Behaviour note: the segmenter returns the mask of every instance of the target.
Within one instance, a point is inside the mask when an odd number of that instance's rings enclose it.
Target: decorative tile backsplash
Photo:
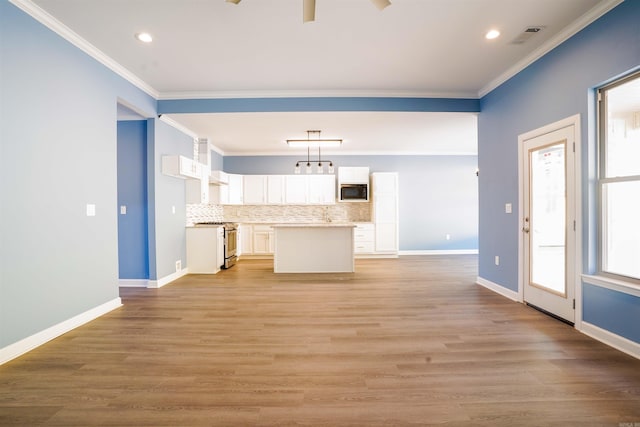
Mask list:
[[[320,222],[366,222],[371,221],[371,203],[338,203],[334,205],[234,205],[190,204],[186,205],[187,222],[188,226],[198,222],[228,221],[242,223],[297,223]]]

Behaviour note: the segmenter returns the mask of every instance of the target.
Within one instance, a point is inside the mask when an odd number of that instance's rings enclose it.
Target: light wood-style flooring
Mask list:
[[[355,274],[272,274],[272,261],[245,260],[215,276],[190,274],[160,289],[122,288],[124,306],[0,367],[0,426],[23,426],[267,426],[320,425],[325,426],[434,425],[461,426],[613,426],[640,425],[640,360],[616,351],[543,314],[476,285],[477,256],[418,256],[376,260],[357,260]]]

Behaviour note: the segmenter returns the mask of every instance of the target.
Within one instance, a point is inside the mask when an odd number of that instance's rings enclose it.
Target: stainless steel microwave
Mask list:
[[[343,202],[367,202],[369,198],[368,184],[341,184],[339,190],[339,200]]]

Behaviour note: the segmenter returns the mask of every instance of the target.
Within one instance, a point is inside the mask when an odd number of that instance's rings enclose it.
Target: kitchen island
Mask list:
[[[334,272],[354,272],[354,224],[338,223],[317,223],[297,224],[290,223],[273,225],[275,234],[274,255],[274,273],[311,273]]]

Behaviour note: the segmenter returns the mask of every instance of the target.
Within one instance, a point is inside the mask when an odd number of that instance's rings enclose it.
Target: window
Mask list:
[[[598,178],[600,239],[598,251],[600,272],[620,279],[640,284],[640,72],[599,89],[599,116],[600,120],[599,143],[599,174]]]

